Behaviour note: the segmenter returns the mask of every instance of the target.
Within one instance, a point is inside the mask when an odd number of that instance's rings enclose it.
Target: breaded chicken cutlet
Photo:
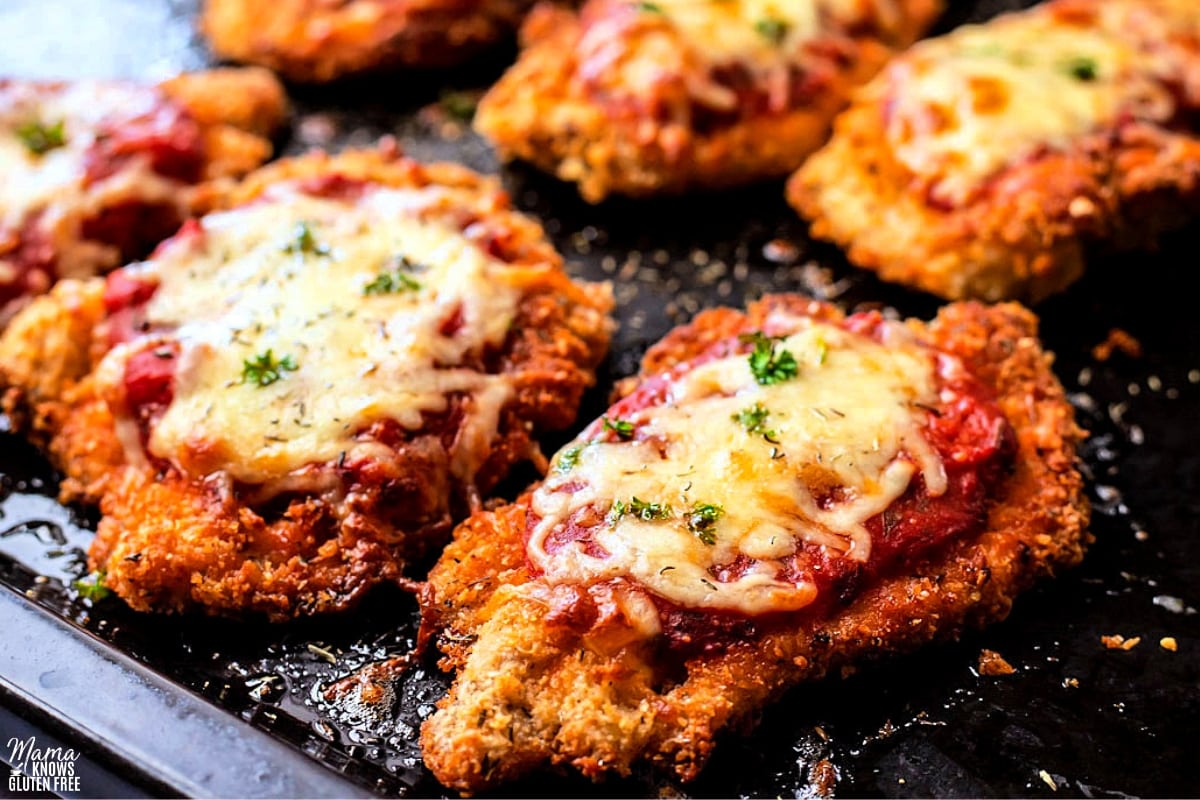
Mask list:
[[[780,294],[755,303],[744,313],[730,309],[707,310],[649,350],[640,375],[622,387],[622,398],[556,455],[547,479],[513,503],[475,514],[462,524],[430,575],[422,600],[422,624],[444,653],[443,666],[456,672],[449,694],[422,727],[423,760],[445,786],[469,795],[548,767],[576,770],[596,780],[646,766],[688,781],[702,770],[720,733],[747,723],[790,688],[843,666],[905,650],[1005,618],[1018,593],[1082,559],[1090,514],[1075,450],[1084,435],[1038,341],[1036,317],[1019,305],[950,304],[930,323],[888,321],[875,312],[845,316],[830,304]]]
[[[641,196],[734,186],[787,175],[826,140],[833,116],[846,104],[850,90],[874,74],[892,54],[923,35],[942,9],[941,0],[727,0],[723,2],[587,0],[578,11],[545,2],[534,9],[521,27],[522,52],[518,60],[484,96],[475,118],[475,129],[492,142],[503,160],[522,159],[577,185],[585,200],[596,202],[611,194]]]
[[[265,6],[255,0],[205,0],[200,19],[200,28],[217,57],[272,68],[288,80],[303,83],[325,83],[345,77],[378,74],[402,68],[438,68],[461,63],[513,36],[531,0],[340,0],[277,0]]]
[[[0,327],[32,296],[45,292],[58,278],[87,278],[146,255],[157,242],[174,232],[183,220],[204,209],[215,180],[242,176],[272,156],[273,138],[285,120],[289,105],[282,86],[270,72],[256,68],[208,70],[179,75],[155,85],[115,80],[46,81],[9,78],[0,80]]]
[[[1200,214],[1200,4],[1188,0],[1053,0],[918,44],[889,64],[836,120],[833,138],[790,179],[786,195],[817,237],[842,245],[852,263],[876,272],[883,280],[913,287],[949,299],[1018,300],[1033,304],[1066,288],[1081,276],[1090,253],[1152,247],[1162,235]]]
[[[264,614],[274,620],[347,608],[375,583],[404,581],[410,560],[445,542],[451,527],[518,462],[545,463],[535,437],[570,424],[611,336],[609,287],[572,282],[538,224],[513,210],[496,182],[452,164],[422,165],[385,147],[330,156],[317,153],[265,166],[228,194],[224,208],[189,223],[149,258],[99,279],[62,282],[19,314],[0,340],[0,374],[6,411],[64,473],[62,500],[98,503],[102,515],[88,561],[109,588],[137,610]]]

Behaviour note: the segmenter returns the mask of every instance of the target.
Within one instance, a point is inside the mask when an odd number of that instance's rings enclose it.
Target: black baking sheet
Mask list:
[[[1120,256],[1097,252],[1085,281],[1038,307],[1045,341],[1090,437],[1085,451],[1097,541],[1082,566],[1020,598],[1010,618],[984,632],[793,692],[765,712],[755,732],[728,736],[700,780],[685,787],[643,774],[597,786],[577,778],[541,774],[495,793],[495,797],[815,797],[814,766],[825,761],[836,773],[836,797],[1180,797],[1200,794],[1195,772],[1200,701],[1200,567],[1200,330],[1189,276],[1200,259],[1200,226],[1170,237],[1158,253]],[[445,796],[421,762],[415,734],[448,683],[431,662],[417,664],[396,683],[393,714],[362,720],[322,701],[320,687],[360,666],[409,652],[418,618],[414,601],[399,590],[380,589],[352,614],[285,625],[136,615],[111,598],[92,607],[63,588],[79,574],[93,519],[88,511],[55,504],[55,476],[38,454],[11,434],[0,432],[0,747],[30,729],[75,745],[117,780],[91,773],[79,796],[122,794],[121,785],[152,795],[239,797]],[[613,380],[632,373],[647,345],[703,307],[740,304],[767,291],[800,291],[854,308],[883,307],[928,319],[937,309],[932,298],[887,286],[848,267],[835,248],[809,243],[775,183],[725,193],[590,207],[553,180],[517,166],[500,171],[518,206],[540,218],[578,276],[613,281],[620,326],[598,387],[585,401],[584,420],[599,412]],[[213,63],[193,31],[195,0],[1,0],[0,74],[40,77],[160,77]],[[392,134],[417,158],[457,160],[484,171],[498,171],[489,149],[446,112],[445,93],[483,90],[514,55],[508,45],[462,70],[354,82],[331,89],[294,89],[297,114],[282,151],[367,144]],[[1091,351],[1117,327],[1142,343],[1140,358],[1118,353],[1101,362]],[[955,3],[941,27],[985,18],[1018,2]],[[978,675],[979,652],[995,649],[1017,669],[1012,676]],[[1142,637],[1129,651],[1105,649],[1101,635]],[[1168,635],[1178,642],[1174,653],[1159,645]]]

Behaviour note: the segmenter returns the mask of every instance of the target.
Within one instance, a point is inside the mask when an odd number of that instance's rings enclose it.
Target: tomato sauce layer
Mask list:
[[[949,542],[982,529],[990,495],[1009,469],[1015,441],[1011,428],[988,391],[956,357],[917,341],[906,329],[871,312],[833,323],[800,318],[768,319],[767,330],[745,330],[741,336],[719,341],[688,361],[648,379],[557,455],[551,475],[534,497],[525,533],[530,569],[551,582],[625,586],[652,599],[659,618],[641,625],[659,629],[671,646],[685,649],[716,647],[781,619],[828,613],[853,601],[866,587]]]

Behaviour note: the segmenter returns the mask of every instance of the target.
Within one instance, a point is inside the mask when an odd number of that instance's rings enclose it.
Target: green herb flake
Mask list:
[[[440,96],[438,104],[447,116],[464,123],[468,123],[473,120],[478,104],[478,97],[474,94],[466,91],[446,90]]]
[[[615,418],[611,420],[606,416],[602,416],[602,429],[605,431],[612,431],[620,440],[628,440],[632,438],[635,428],[634,424],[628,421]]]
[[[775,432],[767,429],[766,422],[770,414],[768,409],[756,402],[753,406],[749,406],[732,415],[731,419],[739,424],[750,434],[761,434],[765,436],[773,436]]]
[[[363,289],[363,295],[376,295],[391,294],[409,291],[419,291],[422,287],[421,283],[410,275],[425,270],[403,255],[390,260],[371,282],[365,285]]]
[[[51,125],[36,120],[27,123],[17,128],[16,133],[26,148],[32,153],[40,156],[54,149],[65,146],[66,142],[63,119]]]
[[[748,359],[751,371],[757,383],[761,385],[770,385],[782,382],[796,377],[798,373],[798,364],[793,354],[785,349],[779,349],[778,345],[783,337],[767,337],[760,330],[749,334],[744,334],[740,337],[742,341],[754,343],[754,348]]]
[[[778,45],[782,43],[787,36],[790,28],[787,22],[773,17],[766,17],[759,20],[755,23],[755,30],[763,37],[774,45]]]
[[[331,251],[328,245],[318,242],[312,230],[311,224],[307,221],[296,222],[289,239],[284,243],[283,250],[288,253],[323,256],[329,256]]]
[[[1077,56],[1066,61],[1062,66],[1063,70],[1069,75],[1077,80],[1084,82],[1090,82],[1096,80],[1098,76],[1098,64],[1096,60],[1092,58],[1083,56]]]
[[[645,521],[650,521],[668,519],[674,515],[670,505],[659,503],[643,501],[635,496],[631,500],[628,506],[629,513]]]
[[[716,541],[715,525],[724,514],[724,509],[720,504],[704,503],[696,503],[692,508],[687,517],[687,525],[689,530],[696,535],[701,542],[707,545],[714,545]]]
[[[71,585],[80,597],[94,603],[106,598],[112,593],[105,583],[106,574],[104,570],[98,570],[90,573],[83,578],[73,581]]]
[[[280,359],[274,358],[271,348],[263,353],[243,361],[243,370],[241,383],[249,383],[262,387],[270,385],[282,379],[284,372],[297,370],[298,366],[289,354]]]
[[[582,449],[580,446],[575,446],[561,452],[558,456],[555,466],[555,470],[560,473],[565,473],[574,469],[578,462]]]
[[[663,8],[659,4],[643,0],[640,2],[635,3],[635,7],[638,11],[646,13],[661,14],[663,13]]]
[[[628,503],[615,499],[607,516],[608,524],[613,525],[624,516],[629,515],[636,517],[644,521],[653,521],[670,519],[673,515],[673,510],[669,504],[645,501],[633,496]]]

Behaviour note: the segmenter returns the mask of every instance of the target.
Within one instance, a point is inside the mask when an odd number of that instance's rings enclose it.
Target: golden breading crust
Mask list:
[[[469,795],[549,765],[571,767],[597,780],[610,773],[625,775],[641,763],[690,781],[704,768],[719,731],[752,722],[756,713],[790,687],[863,659],[911,649],[930,640],[956,637],[963,629],[1005,619],[1016,595],[1038,580],[1079,562],[1088,541],[1089,512],[1075,450],[1083,435],[1037,338],[1036,317],[1015,303],[991,307],[970,303],[946,306],[931,324],[909,323],[933,343],[958,355],[997,395],[1000,408],[1015,429],[1018,445],[1014,470],[991,505],[985,530],[913,565],[906,574],[883,579],[834,616],[738,641],[724,651],[690,657],[679,671],[669,672],[654,642],[589,627],[569,615],[577,587],[536,587],[528,571],[523,540],[529,496],[464,521],[428,579],[422,607],[427,632],[439,632],[444,668],[458,670],[451,691],[421,729],[425,763],[446,786]],[[703,312],[694,322],[671,333],[647,355],[642,374],[648,376],[703,351],[706,343],[746,329],[746,315],[728,308]],[[810,307],[807,299],[777,295],[750,307],[752,326],[760,325],[774,306]],[[603,653],[595,642],[612,642]]]
[[[220,68],[177,75],[158,84],[165,95],[185,106],[202,127],[207,157],[204,177],[211,179],[227,176],[240,177],[263,164],[272,156],[274,149],[273,139],[284,125],[290,112],[290,105],[285,89],[270,71],[255,67]]]
[[[833,138],[790,178],[786,191],[788,201],[810,224],[811,235],[843,246],[851,263],[876,272],[881,279],[926,291],[945,299],[1017,300],[1031,305],[1059,292],[1081,277],[1088,254],[1098,246],[1119,250],[1153,247],[1161,235],[1200,215],[1200,140],[1195,133],[1144,122],[1113,124],[1079,137],[1039,157],[1017,161],[991,180],[989,189],[965,204],[943,209],[928,202],[918,180],[897,160],[886,132],[887,94],[868,87],[835,122]],[[1192,81],[1178,99],[1187,106],[1177,117],[1193,116],[1200,100]],[[1087,1],[1040,5],[1031,13],[1045,13],[1056,4],[1066,15]],[[1199,48],[1191,54],[1193,73],[1200,63]]]
[[[351,0],[334,4],[321,0],[278,0],[266,8],[253,0],[206,0],[199,25],[217,56],[235,61],[266,66],[295,82],[328,82],[342,77],[405,67],[444,67],[459,63],[513,34],[530,0]]]
[[[496,359],[498,369],[514,381],[514,396],[502,409],[498,431],[473,487],[454,486],[441,434],[418,432],[399,444],[401,474],[392,475],[391,492],[402,493],[411,517],[384,528],[334,514],[333,504],[322,496],[301,494],[281,510],[251,509],[211,479],[198,481],[172,467],[130,466],[117,435],[114,414],[100,394],[96,365],[108,350],[102,280],[62,282],[19,315],[0,340],[0,386],[5,387],[4,408],[17,428],[43,447],[64,475],[61,500],[99,503],[103,516],[89,554],[89,568],[106,572],[105,584],[137,610],[179,611],[199,606],[213,613],[260,612],[275,620],[346,608],[375,583],[405,581],[405,563],[444,541],[453,519],[497,483],[513,464],[530,459],[545,464],[533,436],[569,425],[609,343],[611,298],[606,286],[576,284],[561,270],[562,262],[535,222],[513,211],[496,182],[452,164],[421,165],[386,147],[376,151],[351,151],[335,156],[319,153],[270,164],[227,193],[223,205],[248,202],[278,180],[339,175],[401,188],[438,184],[469,189],[509,235],[497,244],[503,258],[540,276],[522,299],[509,335]]]
[[[888,37],[862,35],[840,41],[837,68],[823,75],[821,87],[776,113],[739,113],[732,121],[704,127],[686,107],[693,103],[688,93],[697,82],[690,45],[673,32],[636,27],[613,34],[622,38],[605,44],[604,59],[620,48],[595,76],[596,67],[581,61],[580,43],[585,31],[584,16],[627,13],[629,4],[610,0],[591,0],[580,13],[545,2],[535,7],[521,28],[522,52],[518,60],[483,97],[476,114],[474,128],[493,143],[503,160],[522,159],[567,181],[576,182],[583,197],[594,204],[611,194],[642,196],[729,187],[787,175],[826,140],[833,117],[844,106],[851,88],[871,77],[894,52],[917,38],[942,9],[939,0],[904,0]],[[619,101],[604,101],[604,95],[624,92],[641,97],[624,109]],[[652,90],[644,73],[652,69],[679,76],[656,77]]]

